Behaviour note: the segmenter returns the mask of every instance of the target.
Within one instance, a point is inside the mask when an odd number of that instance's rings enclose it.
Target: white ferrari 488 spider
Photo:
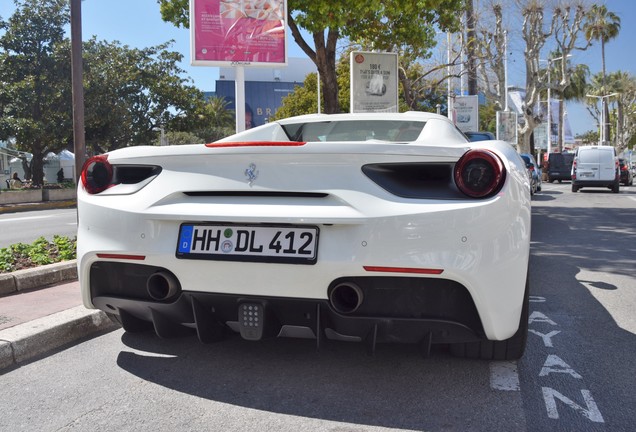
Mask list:
[[[531,217],[529,184],[525,164],[511,145],[501,141],[469,142],[446,117],[428,113],[412,112],[397,114],[349,114],[300,116],[272,122],[210,144],[126,148],[90,158],[84,166],[78,191],[78,267],[84,306],[103,310],[128,331],[154,330],[161,338],[193,334],[206,343],[237,333],[248,340],[276,337],[314,338],[319,347],[326,339],[365,342],[371,352],[382,342],[418,343],[428,352],[432,344],[448,344],[453,355],[487,359],[517,359],[524,353],[528,321],[528,270]]]

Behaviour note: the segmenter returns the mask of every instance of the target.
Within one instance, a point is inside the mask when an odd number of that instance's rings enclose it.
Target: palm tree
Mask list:
[[[589,67],[584,64],[579,64],[572,68],[570,66],[567,72],[570,76],[570,85],[564,90],[560,96],[561,101],[559,105],[559,115],[561,128],[559,128],[558,141],[558,151],[562,153],[564,140],[564,134],[565,116],[564,101],[583,101],[587,92],[587,79],[590,73]]]
[[[605,94],[605,78],[606,74],[605,51],[605,44],[610,40],[616,37],[620,31],[621,23],[620,18],[615,13],[608,11],[605,5],[598,5],[594,4],[588,13],[587,22],[584,28],[585,32],[585,36],[588,41],[596,40],[601,42],[603,89],[603,94]],[[602,100],[602,108],[604,111],[604,118],[609,119],[609,109],[604,97]],[[604,136],[609,138],[609,122],[602,126],[605,128]]]

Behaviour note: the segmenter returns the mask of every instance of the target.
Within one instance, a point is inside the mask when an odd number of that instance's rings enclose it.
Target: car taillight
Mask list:
[[[108,155],[99,155],[88,159],[83,166],[81,174],[82,183],[86,191],[90,194],[96,194],[101,192],[112,186],[113,172],[112,166],[108,161]]]
[[[473,198],[483,198],[491,196],[497,193],[504,184],[506,172],[503,163],[499,157],[491,151],[483,149],[472,149],[465,153],[455,165],[454,174],[455,183],[460,191],[466,195]]]

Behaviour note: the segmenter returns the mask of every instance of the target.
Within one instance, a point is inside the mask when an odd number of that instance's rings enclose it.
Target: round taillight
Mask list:
[[[505,168],[500,158],[491,151],[483,149],[472,149],[465,153],[455,165],[454,176],[455,182],[459,190],[466,195],[473,198],[483,198],[491,196],[497,193],[503,185],[505,180]]]
[[[91,158],[86,161],[82,169],[81,177],[82,183],[86,191],[90,194],[96,194],[101,192],[112,186],[113,170],[111,164],[107,161],[108,155],[99,155]]]

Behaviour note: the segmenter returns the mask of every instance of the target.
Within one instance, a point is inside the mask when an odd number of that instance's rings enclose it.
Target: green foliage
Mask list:
[[[137,49],[115,42],[99,41],[93,38],[83,43],[85,117],[85,134],[87,147],[90,153],[101,153],[126,146],[151,144],[156,138],[154,128],[161,126],[170,132],[193,132],[198,136],[197,130],[219,122],[207,117],[210,113],[204,101],[202,92],[196,88],[178,65],[183,56],[179,53],[170,50],[173,41],[147,48]],[[25,173],[37,186],[43,182],[43,158],[50,151],[57,152],[71,145],[73,138],[72,115],[70,41],[64,34],[70,18],[68,0],[17,0],[15,13],[6,20],[0,19],[0,110],[0,139],[14,138],[16,149],[34,154],[32,160],[25,168]]]
[[[56,152],[66,147],[72,138],[70,71],[70,63],[60,51],[64,45],[64,27],[68,24],[70,17],[67,0],[16,0],[17,11],[6,21],[0,20],[0,28],[5,30],[0,39],[0,110],[3,114],[0,118],[0,139],[15,138],[17,149],[30,152],[33,156],[31,163],[32,179],[35,184],[43,184],[42,158],[50,151]]]
[[[581,139],[583,143],[583,145],[588,145],[595,144],[599,142],[599,135],[598,131],[594,131],[590,130],[582,134],[577,135],[576,137],[577,139]]]
[[[178,27],[189,28],[189,0],[157,0],[157,2],[160,6],[160,12],[163,20],[167,22],[171,22]]]
[[[407,104],[401,82],[399,96],[399,112],[411,110],[435,112],[437,103],[446,105],[446,92],[437,92],[438,88],[427,83],[421,78],[422,66],[414,62],[405,72],[408,79],[413,83],[418,82],[423,83],[421,88],[416,89],[412,85],[412,105]],[[295,90],[283,98],[281,106],[272,118],[273,120],[285,118],[297,115],[317,113],[317,91],[318,87],[316,74],[312,73],[307,76],[302,86],[296,86]],[[336,67],[338,79],[338,96],[339,104],[343,112],[348,112],[350,107],[350,71],[349,52],[345,52],[340,58]],[[321,108],[320,112],[324,112],[324,106],[321,102]]]
[[[497,105],[493,102],[483,105],[479,105],[479,131],[488,131],[494,133],[496,136],[496,117]]]
[[[86,115],[86,139],[87,147],[92,147],[94,153],[100,153],[129,145],[146,145],[154,142],[156,135],[154,128],[161,126],[168,131],[189,131],[193,127],[190,120],[202,112],[204,104],[202,92],[189,84],[189,79],[183,77],[184,72],[177,64],[183,58],[180,53],[169,51],[172,42],[142,49],[133,49],[118,42],[97,41],[94,37],[84,45]]]
[[[68,237],[55,235],[50,243],[44,237],[40,237],[31,244],[17,243],[5,248],[0,248],[0,273],[6,273],[21,269],[44,265],[76,258],[76,239],[72,239]]]

